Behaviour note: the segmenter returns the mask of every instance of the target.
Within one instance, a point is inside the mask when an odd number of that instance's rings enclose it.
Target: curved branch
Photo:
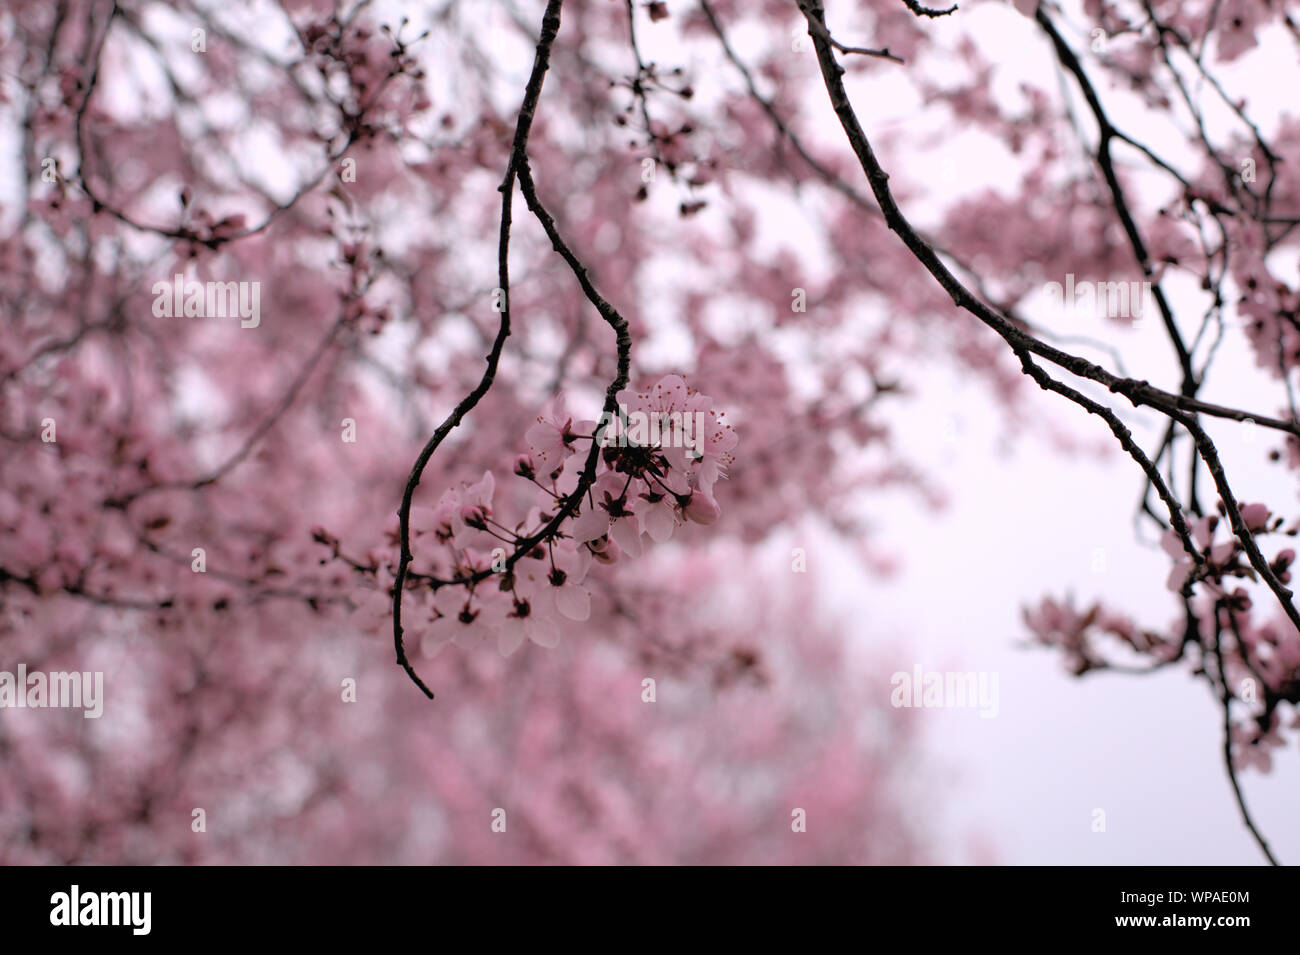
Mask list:
[[[1223,709],[1223,755],[1227,772],[1243,821],[1271,865],[1279,867],[1280,863],[1272,853],[1266,841],[1257,828],[1249,812],[1236,772],[1232,757],[1230,704],[1231,696],[1221,645],[1220,637],[1216,635],[1214,647],[1221,687],[1221,701]],[[1216,604],[1215,612],[1217,618],[1218,608]],[[1216,627],[1216,631],[1221,635],[1221,631]]]
[[[502,208],[499,238],[498,269],[502,292],[501,316],[498,331],[486,360],[486,367],[478,384],[453,410],[425,444],[409,475],[398,512],[400,527],[400,553],[393,594],[393,631],[397,662],[428,697],[433,700],[434,694],[417,676],[405,653],[401,621],[402,597],[408,570],[413,557],[410,548],[410,513],[414,491],[430,458],[447,436],[477,404],[492,386],[505,341],[510,333],[508,254],[514,182],[525,155],[528,138],[549,63],[550,50],[559,31],[561,0],[549,0],[543,19],[533,67],[518,118],[510,157],[504,179],[499,189],[502,194]]]

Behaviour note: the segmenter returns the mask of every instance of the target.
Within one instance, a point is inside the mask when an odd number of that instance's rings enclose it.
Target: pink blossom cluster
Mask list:
[[[497,480],[489,469],[477,482],[446,490],[434,507],[412,508],[415,581],[431,586],[430,621],[420,640],[423,652],[430,656],[449,643],[470,647],[494,636],[501,654],[512,655],[527,639],[543,647],[556,647],[565,621],[582,622],[591,615],[591,595],[585,584],[592,562],[611,564],[623,557],[639,558],[648,542],[666,543],[680,524],[714,525],[721,513],[713,489],[726,475],[738,437],[708,396],[689,389],[681,376],[669,375],[644,392],[626,389],[618,393],[619,415],[608,414],[601,422],[573,419],[562,393],[551,400],[525,435],[529,451],[516,457],[513,474],[533,484],[543,498],[513,527],[503,522],[494,504]],[[600,443],[594,458],[594,478],[577,504],[555,528],[549,527],[584,479],[592,440]],[[651,442],[626,422],[633,416],[654,422]],[[704,427],[681,442],[680,421],[703,420]]]
[[[1168,589],[1179,593],[1188,580],[1205,582],[1204,593],[1215,599],[1228,599],[1248,609],[1249,597],[1240,585],[1228,593],[1225,578],[1257,580],[1256,573],[1250,566],[1241,543],[1233,536],[1217,541],[1216,534],[1224,523],[1217,514],[1202,516],[1190,525],[1192,540],[1196,546],[1204,569],[1196,573],[1197,564],[1186,551],[1177,533],[1171,529],[1162,536],[1161,547],[1175,562],[1166,583]],[[1265,504],[1258,503],[1241,505],[1240,512],[1247,529],[1255,536],[1281,532],[1283,520],[1273,515]],[[1286,548],[1278,553],[1271,564],[1272,570],[1284,585],[1290,578],[1289,568],[1296,556],[1294,549]],[[1284,531],[1291,536],[1297,534],[1297,525]]]
[[[1163,635],[1139,629],[1131,618],[1095,603],[1085,610],[1077,610],[1069,599],[1061,602],[1049,597],[1041,600],[1038,606],[1024,611],[1023,615],[1028,628],[1040,644],[1057,647],[1065,652],[1067,667],[1077,677],[1093,670],[1110,668],[1112,664],[1099,647],[1100,638],[1106,637],[1136,653],[1147,654],[1156,660],[1165,662],[1178,658],[1180,651],[1179,641],[1170,642]]]
[[[1046,599],[1025,614],[1026,623],[1039,642],[1065,651],[1068,665],[1077,676],[1097,669],[1148,672],[1183,659],[1193,662],[1194,672],[1214,683],[1216,697],[1226,697],[1233,704],[1230,734],[1235,765],[1271,768],[1270,750],[1284,745],[1281,728],[1300,729],[1300,636],[1289,621],[1276,612],[1271,593],[1263,605],[1270,614],[1259,613],[1244,582],[1260,583],[1239,539],[1221,534],[1227,522],[1215,513],[1190,522],[1191,537],[1200,560],[1191,558],[1174,529],[1163,535],[1162,547],[1175,563],[1166,584],[1174,593],[1190,593],[1185,612],[1163,633],[1140,630],[1130,619],[1096,604],[1081,613],[1067,602]],[[1242,521],[1258,543],[1274,535],[1293,537],[1300,532],[1300,522],[1288,526],[1264,504],[1250,503],[1240,506]],[[1267,562],[1281,585],[1289,585],[1297,551],[1281,546]],[[1101,646],[1104,638],[1152,661],[1141,669],[1119,661]]]

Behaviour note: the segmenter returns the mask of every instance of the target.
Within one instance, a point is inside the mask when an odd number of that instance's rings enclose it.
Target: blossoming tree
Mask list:
[[[101,722],[0,713],[0,851],[6,861],[912,861],[928,857],[901,775],[912,734],[880,691],[780,536],[803,526],[853,544],[866,570],[882,561],[862,503],[884,488],[936,498],[939,484],[909,462],[889,409],[926,391],[908,370],[938,357],[984,385],[1012,418],[1062,398],[1104,425],[1145,483],[1140,515],[1164,536],[1175,623],[1145,630],[1117,611],[1047,599],[1025,617],[1080,673],[1117,666],[1116,644],[1162,667],[1186,661],[1222,702],[1227,772],[1267,761],[1300,701],[1300,622],[1289,587],[1286,502],[1240,501],[1215,429],[1247,423],[1277,437],[1276,467],[1300,465],[1291,377],[1300,355],[1295,253],[1300,211],[1300,127],[1292,116],[1256,119],[1230,73],[1264,38],[1295,51],[1300,27],[1284,5],[1263,0],[986,2],[934,10],[913,0],[707,0],[381,3],[292,0],[248,10],[197,2],[13,0],[3,14],[4,128],[19,170],[0,232],[0,442],[0,654],[31,667],[105,670],[112,699]],[[876,128],[862,93],[903,83],[923,114],[979,131],[1006,152],[1012,189],[956,198],[907,168],[932,132]],[[1220,339],[1245,336],[1279,407],[1246,407],[1207,381]],[[1107,301],[1108,342],[1077,341],[1041,315],[1045,287],[1067,280]],[[1133,315],[1113,303],[1135,283],[1150,299],[1175,365],[1130,372],[1120,358]],[[1032,37],[1050,70],[1008,93],[980,40],[1005,27]],[[1125,422],[1140,407],[1167,422],[1161,442],[1145,448]],[[1156,123],[1176,131],[1176,150],[1153,144]],[[938,201],[922,228],[912,210]]]

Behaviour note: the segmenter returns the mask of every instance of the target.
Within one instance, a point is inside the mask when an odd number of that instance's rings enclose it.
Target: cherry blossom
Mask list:
[[[900,769],[915,750],[917,728],[864,689],[874,679],[846,648],[877,637],[873,616],[840,622],[770,554],[796,532],[854,556],[844,579],[927,558],[878,529],[880,510],[919,506],[929,521],[961,476],[914,458],[915,423],[951,377],[989,401],[1001,442],[1042,440],[1072,455],[1116,448],[1144,492],[1135,520],[1172,564],[1146,582],[1152,603],[1121,610],[1106,593],[1039,598],[1014,590],[1000,569],[1036,553],[1034,541],[1012,543],[958,583],[1028,600],[1027,632],[1080,676],[1185,668],[1223,711],[1228,773],[1297,758],[1300,642],[1292,597],[1296,501],[1254,476],[1294,480],[1300,464],[1294,376],[1300,368],[1300,120],[1260,103],[1259,76],[1287,90],[1296,29],[1285,3],[1209,0],[999,5],[1023,57],[1008,58],[977,17],[886,0],[856,5],[523,2],[489,31],[473,16],[390,21],[381,5],[300,0],[177,12],[157,4],[9,1],[0,17],[0,132],[15,163],[0,224],[0,663],[107,672],[111,699],[99,729],[5,713],[0,740],[0,859],[7,863],[834,863],[926,860]],[[1158,300],[1143,318],[1108,313],[1094,338],[1043,308],[1044,286],[1070,275],[1089,283],[1149,282]],[[178,275],[193,283],[257,283],[261,324],[153,315],[151,288]],[[883,79],[916,116],[882,118],[863,95]],[[503,793],[513,793],[510,841],[481,824]],[[186,828],[196,804],[223,822],[202,837]],[[1253,357],[1255,381],[1220,369],[1236,353]],[[818,823],[791,839],[793,805]],[[925,159],[955,159],[951,181]],[[1232,443],[1248,421],[1259,441]]]

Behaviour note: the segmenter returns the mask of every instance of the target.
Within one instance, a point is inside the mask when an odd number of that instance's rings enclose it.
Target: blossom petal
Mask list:
[[[639,557],[642,552],[641,534],[636,525],[635,518],[628,518],[624,517],[613,522],[610,529],[610,535],[617,544],[631,557]]]
[[[647,511],[644,517],[646,531],[655,542],[662,543],[670,539],[676,525],[674,513],[671,507],[665,506],[662,502]]]
[[[524,626],[524,630],[529,638],[538,645],[549,649],[558,645],[560,636],[558,629],[552,621],[541,618],[530,617]]]
[[[598,507],[593,507],[581,515],[574,521],[573,530],[574,537],[579,543],[590,541],[606,535],[609,530],[610,522],[608,513]]]
[[[555,589],[554,595],[556,608],[562,615],[571,620],[581,622],[589,619],[591,611],[591,605],[590,596],[586,589],[578,586],[566,585]]]
[[[502,656],[510,656],[522,645],[525,635],[525,627],[516,619],[508,619],[500,628],[498,636],[498,648]]]

